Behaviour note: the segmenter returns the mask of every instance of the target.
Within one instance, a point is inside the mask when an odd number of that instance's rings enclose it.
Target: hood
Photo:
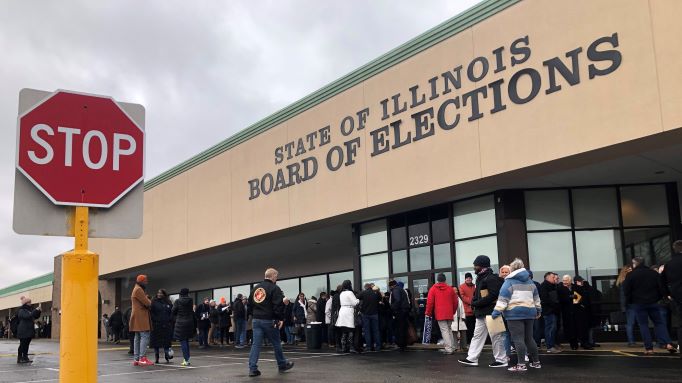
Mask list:
[[[509,274],[505,279],[515,279],[521,282],[526,282],[530,279],[530,275],[526,269],[525,268],[521,268]]]
[[[441,290],[451,289],[452,287],[447,284],[448,283],[443,282],[439,282],[435,284],[434,283],[433,287],[438,289]]]

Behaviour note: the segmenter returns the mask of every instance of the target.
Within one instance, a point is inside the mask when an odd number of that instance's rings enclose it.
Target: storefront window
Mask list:
[[[545,190],[541,191],[525,191],[526,220],[527,230],[531,231],[536,230],[546,230],[571,229],[570,216],[570,211],[568,201],[568,190]]]
[[[458,281],[463,282],[465,273],[470,271],[473,275],[473,260],[479,255],[485,255],[489,257],[491,261],[491,266],[496,273],[499,267],[498,258],[497,236],[491,236],[482,238],[459,241],[455,242],[457,273]]]
[[[170,298],[171,302],[173,302],[179,298],[179,294],[172,294],[170,295],[169,296],[169,300]]]
[[[594,231],[576,231],[575,236],[579,275],[589,281],[595,276],[612,276],[618,274],[618,269],[623,265],[620,232],[619,230],[596,230]]]
[[[327,275],[318,275],[314,276],[305,277],[301,278],[301,287],[303,292],[309,297],[313,295],[319,297],[321,292],[326,292],[327,288]]]
[[[572,235],[570,231],[563,231],[561,232],[535,233],[528,233],[529,266],[533,272],[536,280],[540,281],[543,275],[549,271],[557,273],[560,277],[567,274],[572,276],[575,274],[574,263]]]
[[[456,240],[477,236],[492,234],[496,233],[496,225],[494,201],[492,195],[489,195],[459,202],[453,204],[454,235]]]
[[[392,251],[392,261],[393,273],[403,273],[408,271],[407,256],[407,250],[401,250],[397,251]]]
[[[197,297],[198,303],[203,303],[204,298],[213,299],[213,290],[202,290],[197,292]]]
[[[361,257],[361,276],[362,284],[369,283],[373,283],[379,286],[383,290],[385,291],[389,274],[388,265],[388,253],[381,253],[383,254],[378,254]]]
[[[224,298],[229,302],[231,298],[231,294],[230,289],[229,287],[224,287],[226,288],[214,289],[213,294],[213,296],[217,303],[220,303],[220,298]]]
[[[624,226],[640,226],[669,225],[668,215],[666,190],[664,185],[647,185],[645,186],[624,186],[620,188],[621,198],[621,207]]]
[[[299,288],[299,278],[292,278],[294,279],[278,280],[276,283],[280,288],[283,292],[284,296],[289,298],[291,300],[295,300],[300,291]]]
[[[249,297],[251,288],[250,289],[250,284],[246,284],[248,285],[244,285],[236,286],[232,287],[232,300],[236,299],[237,295],[240,294],[248,298]]]
[[[337,286],[341,285],[344,280],[348,280],[353,281],[354,277],[353,276],[353,271],[345,271],[347,272],[342,272],[329,274],[329,278],[330,288],[332,290],[336,290]]]
[[[643,257],[646,265],[650,266],[654,264],[662,264],[671,259],[670,228],[652,228],[628,229],[624,230],[626,260],[630,260],[634,257]]]
[[[410,249],[410,271],[416,271],[427,270],[431,269],[431,264],[430,249],[429,245],[424,247],[414,248]]]
[[[387,250],[387,237],[386,222],[384,219],[362,224],[360,227],[360,248],[361,254],[368,254]]]
[[[447,268],[451,267],[451,258],[450,243],[446,243],[442,244],[433,246],[434,258],[434,268],[437,269],[443,268]]]
[[[615,188],[587,188],[583,189],[576,189],[572,190],[572,199],[573,203],[575,227],[578,229],[583,228],[600,228],[615,227],[619,226],[618,217],[617,197]]]
[[[452,272],[443,272],[444,276],[445,274],[446,279],[445,283],[452,286],[453,284],[452,276]],[[436,272],[438,273],[434,273],[434,281],[437,282],[437,277],[440,272]]]

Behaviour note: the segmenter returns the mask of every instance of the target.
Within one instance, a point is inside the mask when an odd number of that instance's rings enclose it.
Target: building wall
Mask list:
[[[91,240],[92,248],[100,254],[100,273],[105,274],[224,244],[234,242],[352,212],[463,183],[476,183],[512,171],[679,128],[682,124],[682,73],[676,69],[682,58],[682,46],[675,40],[682,30],[676,18],[682,11],[681,1],[614,0],[558,2],[525,0],[361,83],[218,156],[144,193],[144,234],[138,240]],[[412,114],[434,107],[434,115],[445,101],[458,96],[460,119],[455,129],[443,130],[433,116],[433,135],[402,146],[393,141],[391,150],[377,156],[372,140],[383,126],[401,120],[402,140],[410,132],[412,139],[417,134]],[[319,165],[315,178],[253,199],[249,182],[293,165],[313,156]],[[329,125],[330,142],[297,157],[277,163],[276,148],[319,131]],[[571,85],[556,71],[556,85],[562,88],[551,93],[549,71],[542,61],[557,58],[571,69],[571,50],[582,48],[577,54],[579,83]],[[382,120],[382,101],[400,93],[400,102],[410,103],[410,88],[416,85],[427,94],[423,104]],[[461,88],[429,100],[430,78],[463,65]],[[605,43],[597,45],[597,51],[616,50],[623,59],[613,72],[589,79],[591,72],[616,66],[610,61],[601,60],[589,46],[599,38],[614,38],[617,33],[618,48]],[[531,74],[519,75],[520,70],[539,72],[541,86],[536,96],[527,103],[513,103],[506,88],[516,81],[518,96],[523,98],[531,92]],[[334,172],[327,167],[327,156],[334,157],[357,139],[357,155]],[[472,97],[465,101],[467,93],[486,85],[487,98],[479,100],[481,116],[472,112]],[[523,55],[511,49],[526,46],[516,40],[528,35],[529,59],[512,67],[512,57],[523,60]],[[467,79],[467,69],[472,61],[473,77],[483,69],[482,56],[489,62],[488,74],[477,81]],[[493,86],[501,79],[503,109],[494,100]],[[346,136],[342,135],[342,121],[349,115],[356,128]],[[456,119],[453,103],[444,112],[446,123]],[[504,70],[498,71],[496,49],[501,48]],[[368,108],[364,124],[357,113]],[[389,139],[395,138],[392,127],[385,128]],[[442,94],[443,78],[436,82]]]

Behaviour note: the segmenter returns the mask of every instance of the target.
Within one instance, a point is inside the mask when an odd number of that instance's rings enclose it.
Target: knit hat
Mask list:
[[[138,283],[146,284],[147,282],[147,276],[143,274],[141,274],[137,276],[136,281]]]
[[[225,297],[221,297],[220,299],[220,303],[222,304],[226,304],[226,299]]]
[[[25,296],[21,296],[20,299],[22,305],[31,304],[31,300],[30,298]]]
[[[189,293],[189,289],[187,288],[182,288],[180,291],[180,295],[185,296],[187,296]]]
[[[489,268],[490,266],[490,258],[484,255],[480,255],[475,258],[475,259],[473,263],[474,266],[477,266]]]

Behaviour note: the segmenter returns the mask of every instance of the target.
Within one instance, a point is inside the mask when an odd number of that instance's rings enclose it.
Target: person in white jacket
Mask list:
[[[453,322],[451,326],[453,333],[456,345],[455,351],[466,351],[467,347],[467,335],[466,316],[464,304],[463,300],[460,297],[459,301],[458,308],[453,318]],[[454,293],[459,297],[459,292],[457,287],[453,286]]]
[[[342,290],[340,294],[340,306],[338,318],[335,324],[337,331],[341,331],[341,345],[343,352],[358,353],[354,346],[353,338],[353,334],[355,326],[355,307],[359,304],[359,300],[353,291],[351,283],[348,279],[342,282]]]
[[[333,299],[337,292],[336,290],[331,290],[329,296],[329,298],[326,303],[325,308],[325,324],[327,325],[328,337],[328,343],[329,347],[336,347],[335,327],[332,321],[332,303]]]

